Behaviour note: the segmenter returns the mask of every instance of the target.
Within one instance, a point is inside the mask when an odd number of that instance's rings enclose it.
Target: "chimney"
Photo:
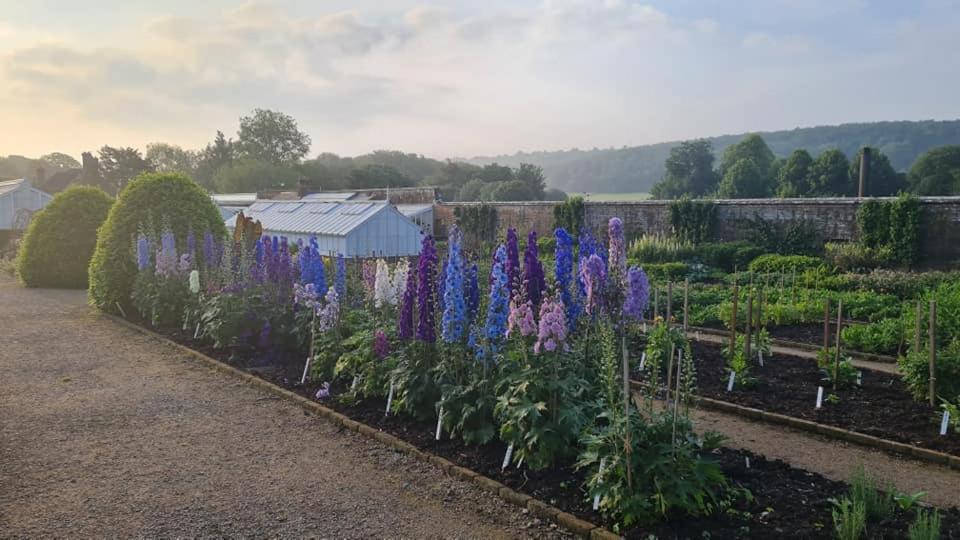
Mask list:
[[[870,147],[864,147],[861,156],[859,174],[859,184],[858,195],[860,199],[864,197],[866,183],[868,179],[871,154],[871,150]]]
[[[300,177],[298,181],[298,194],[299,198],[302,198],[309,194],[310,190],[308,180],[304,177]]]

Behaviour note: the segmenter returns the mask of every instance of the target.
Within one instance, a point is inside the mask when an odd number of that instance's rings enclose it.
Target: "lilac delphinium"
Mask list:
[[[488,352],[494,354],[498,352],[506,334],[509,310],[509,291],[507,287],[508,278],[505,269],[506,250],[501,244],[495,252],[494,261],[491,273],[491,282],[486,319],[484,327],[483,336]]]
[[[627,267],[626,262],[626,247],[622,220],[617,217],[612,217],[608,223],[608,240],[609,244],[608,267],[608,274],[618,287],[625,284]]]
[[[462,242],[462,235],[457,227],[453,227],[450,232],[448,242],[448,262],[445,268],[444,289],[444,305],[441,328],[441,336],[444,342],[455,343],[462,341],[466,333],[466,305],[464,297],[464,263],[461,250]]]
[[[336,265],[335,286],[336,293],[340,299],[344,299],[346,296],[346,260],[342,254],[338,254],[336,258]]]
[[[574,328],[576,320],[580,313],[580,291],[575,279],[573,256],[573,239],[564,228],[556,228],[555,233],[556,244],[555,259],[555,274],[560,295],[560,299],[564,306],[569,331]]]
[[[316,307],[319,298],[317,290],[313,283],[308,283],[304,284],[294,284],[293,288],[294,294],[294,306],[302,306],[308,309],[312,309]]]
[[[417,293],[416,280],[417,273],[409,270],[407,274],[407,279],[401,303],[398,325],[398,337],[400,340],[407,341],[413,337],[413,330],[414,326],[413,319]]]
[[[160,248],[156,256],[156,273],[161,276],[168,276],[177,273],[178,259],[174,234],[168,230],[162,233],[161,238]]]
[[[431,343],[436,341],[435,315],[436,305],[436,274],[437,258],[433,236],[425,236],[422,242],[422,247],[418,264],[418,286],[417,290],[418,304],[418,322],[416,330],[416,338],[421,341]]]
[[[586,312],[589,314],[594,314],[600,305],[603,285],[606,275],[606,268],[602,260],[599,255],[593,254],[583,263],[580,273],[586,292]]]
[[[517,332],[524,337],[531,336],[537,333],[537,326],[534,318],[532,305],[530,301],[521,302],[516,298],[510,302],[510,309],[508,319],[507,336],[513,335]]]
[[[534,347],[534,353],[539,355],[542,351],[553,352],[559,350],[566,350],[566,325],[565,316],[562,304],[548,298],[543,301],[540,311],[540,318],[537,336],[537,341]]]
[[[635,319],[641,319],[646,308],[649,297],[649,283],[646,275],[642,269],[632,265],[627,272],[627,287],[626,296],[623,307],[623,312],[624,316]]]
[[[216,242],[213,234],[209,231],[205,231],[204,236],[204,240],[202,248],[204,264],[208,270],[219,267],[221,263],[221,251],[220,244]]]
[[[315,395],[316,400],[322,400],[330,397],[331,393],[331,388],[329,382],[323,382],[318,389]]]
[[[537,236],[536,231],[531,231],[528,235],[526,248],[524,255],[524,262],[523,283],[525,291],[526,299],[531,302],[534,309],[538,308],[542,299],[546,286],[543,266],[538,255]]]
[[[515,228],[508,228],[506,236],[506,257],[504,261],[504,268],[507,278],[507,288],[511,297],[516,293],[516,289],[520,287],[521,283],[521,270],[519,258],[519,242]]]
[[[145,235],[141,233],[138,236],[136,245],[138,270],[143,271],[150,267],[150,259],[151,243],[149,238]]]
[[[383,330],[376,330],[374,337],[373,350],[376,358],[383,359],[390,355],[390,346],[388,338]]]
[[[317,303],[317,325],[319,332],[327,331],[335,327],[339,319],[340,311],[340,300],[335,290],[332,286],[326,293],[322,307]]]

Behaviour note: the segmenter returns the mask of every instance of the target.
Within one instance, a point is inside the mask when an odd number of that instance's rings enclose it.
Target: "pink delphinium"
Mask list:
[[[537,335],[537,341],[534,347],[534,353],[539,355],[542,351],[553,352],[559,350],[568,351],[566,340],[566,319],[562,303],[549,298],[541,303],[539,327]]]
[[[521,336],[525,337],[535,335],[537,330],[532,308],[532,304],[528,301],[519,303],[516,299],[510,302],[510,309],[508,317],[508,321],[507,336],[510,336],[515,331],[519,331]]]

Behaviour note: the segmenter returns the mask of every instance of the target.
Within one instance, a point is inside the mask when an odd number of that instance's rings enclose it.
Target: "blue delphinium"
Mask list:
[[[220,249],[217,242],[215,241],[214,236],[210,231],[205,231],[204,236],[203,250],[204,264],[208,269],[215,268],[220,266]]]
[[[448,241],[448,256],[444,274],[443,301],[443,310],[441,336],[444,342],[451,343],[456,343],[461,341],[466,331],[466,306],[464,298],[464,266],[461,251],[462,236],[458,228],[454,226],[450,231]]]
[[[137,252],[138,270],[143,271],[150,267],[150,260],[151,244],[149,238],[142,233],[138,235],[137,242]]]
[[[336,258],[336,271],[334,287],[337,295],[341,302],[344,302],[346,297],[346,262],[344,257],[342,254],[338,254]]]
[[[575,327],[576,320],[581,312],[579,287],[575,281],[575,276],[573,258],[573,239],[564,228],[556,228],[555,233],[556,244],[555,259],[555,273],[561,301],[564,307],[568,329],[572,331]]]
[[[178,257],[176,247],[176,241],[173,232],[166,230],[161,235],[160,248],[156,257],[156,274],[163,276],[172,275],[177,271]]]
[[[480,303],[480,292],[478,280],[478,267],[476,262],[469,266],[467,273],[466,295],[468,324],[473,323],[476,319],[477,313]]]
[[[485,352],[493,356],[499,351],[506,334],[509,311],[509,291],[507,287],[508,278],[505,270],[506,250],[504,246],[500,244],[495,253],[494,262],[491,273],[491,283],[489,301],[483,335],[483,339],[486,345]]]
[[[328,290],[327,289],[323,260],[319,252],[318,245],[316,237],[311,237],[308,245],[302,247],[299,254],[300,280],[302,284],[313,284],[315,290],[322,291]]]

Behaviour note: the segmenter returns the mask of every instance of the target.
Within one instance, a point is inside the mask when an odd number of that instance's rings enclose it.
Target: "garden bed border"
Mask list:
[[[897,359],[891,356],[864,352],[847,349],[842,349],[844,354],[848,355],[855,359],[860,360],[886,364],[897,364]],[[770,338],[771,345],[786,348],[791,348],[808,352],[816,352],[822,349],[822,346],[813,344],[773,338]],[[690,326],[688,329],[688,337],[694,337],[697,331],[702,333],[729,339],[730,331],[704,327]]]
[[[469,482],[509,503],[526,510],[536,517],[552,522],[582,538],[593,540],[609,540],[622,538],[607,529],[582,519],[523,493],[516,491],[493,479],[457,465],[446,459],[421,449],[390,434],[354,420],[344,415],[296,393],[281,387],[267,380],[227,364],[172,340],[154,331],[112,314],[100,312],[102,316],[174,348],[196,359],[222,373],[230,375],[294,403],[302,408],[346,429],[356,432],[414,458],[434,465],[450,476]]]

